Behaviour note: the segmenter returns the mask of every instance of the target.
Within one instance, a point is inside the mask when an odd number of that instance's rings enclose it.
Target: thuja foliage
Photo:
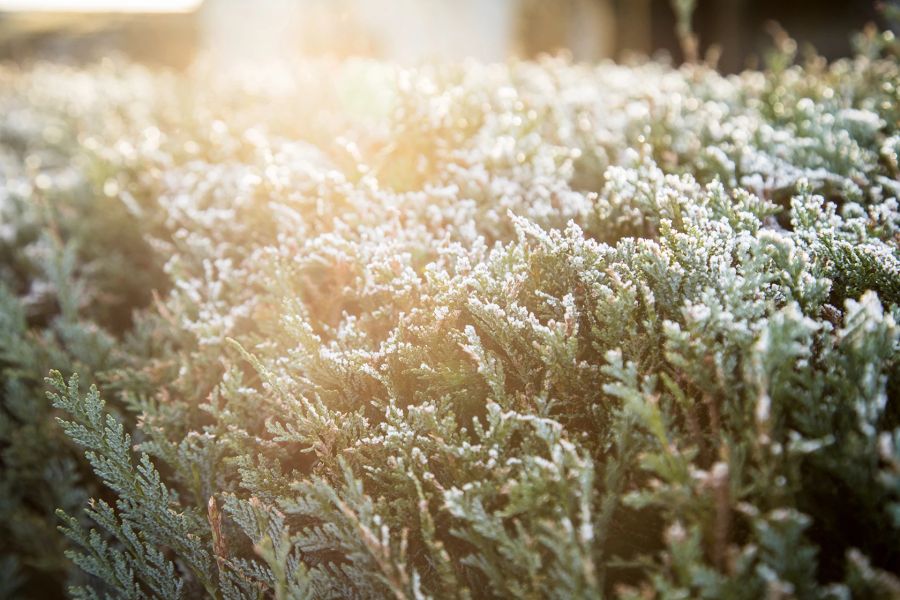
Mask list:
[[[87,497],[100,491],[76,444],[71,444],[55,422],[46,396],[44,378],[51,367],[79,373],[88,381],[123,361],[116,337],[130,328],[132,310],[146,303],[153,288],[166,289],[158,261],[149,253],[140,228],[123,203],[102,193],[98,188],[106,178],[96,171],[98,164],[77,146],[81,121],[103,121],[112,128],[115,110],[124,106],[125,96],[139,97],[138,87],[117,85],[122,91],[116,101],[105,101],[92,80],[66,82],[60,90],[56,73],[36,70],[26,75],[7,69],[0,74],[0,182],[0,354],[0,597],[16,596],[51,597],[58,594],[72,568],[64,556],[65,540],[57,531],[56,509],[79,515]],[[91,110],[72,110],[74,102]]]
[[[561,60],[405,69],[377,63],[304,63],[286,72],[238,74],[203,70],[176,77],[114,63],[77,70],[51,66],[4,71],[2,282],[2,582],[8,595],[46,598],[48,586],[68,584],[74,598],[894,598],[900,594],[900,205],[900,66],[891,34],[861,35],[856,57],[828,64],[814,56],[798,64],[789,43],[772,53],[766,69],[725,77],[702,65],[575,66]],[[52,367],[47,398],[40,378]]]

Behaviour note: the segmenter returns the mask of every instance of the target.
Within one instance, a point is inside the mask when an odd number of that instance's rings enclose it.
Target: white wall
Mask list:
[[[471,56],[487,61],[498,61],[507,57],[511,49],[515,0],[352,0],[361,18],[375,28],[388,58],[404,62],[433,58],[458,59]]]
[[[402,62],[413,62],[432,59],[459,59],[471,56],[484,61],[500,61],[516,51],[517,17],[521,2],[551,0],[207,0],[201,10],[206,43],[216,56],[229,60],[296,55],[303,44],[300,35],[316,36],[318,42],[353,34],[350,27],[360,27],[373,39],[375,48],[382,58]],[[613,45],[613,22],[608,0],[562,0],[569,3],[569,10],[557,14],[564,15],[572,50],[577,58],[591,59],[610,55]]]

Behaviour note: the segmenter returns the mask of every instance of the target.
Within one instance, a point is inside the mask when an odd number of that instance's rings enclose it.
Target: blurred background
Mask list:
[[[302,55],[369,56],[402,62],[473,57],[487,61],[502,60],[510,56],[529,57],[566,48],[578,60],[622,59],[634,54],[667,54],[677,61],[682,58],[676,30],[676,14],[671,0],[0,0],[0,60],[26,61],[38,58],[74,61],[90,60],[116,52],[144,61],[182,68],[201,53],[225,61],[288,58]],[[721,52],[719,67],[728,72],[740,70],[772,43],[768,21],[776,22],[801,43],[832,59],[849,54],[851,35],[880,16],[874,0],[697,0],[693,22],[701,55],[714,46]],[[689,5],[693,0],[675,0],[675,4]]]

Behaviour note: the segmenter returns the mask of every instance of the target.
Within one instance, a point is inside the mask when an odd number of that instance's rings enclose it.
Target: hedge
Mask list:
[[[773,50],[764,69],[726,76],[703,64],[581,65],[557,58],[492,65],[473,63],[405,68],[371,61],[305,61],[285,71],[241,73],[198,66],[179,75],[113,60],[79,68],[50,64],[0,67],[0,334],[0,596],[29,597],[118,598],[896,598],[900,593],[900,51],[890,32],[860,34],[855,57],[830,63],[814,56],[798,61],[789,42]]]

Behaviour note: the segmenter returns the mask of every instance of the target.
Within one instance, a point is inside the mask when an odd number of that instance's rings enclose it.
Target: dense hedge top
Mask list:
[[[890,36],[869,36],[856,58],[828,65],[774,52],[767,70],[726,77],[702,66],[578,66],[555,61],[401,69],[376,63],[305,64],[285,73],[165,75],[114,63],[76,70],[50,65],[0,70],[0,371],[4,383],[0,424],[0,593],[47,597],[68,581],[76,597],[354,598],[635,597],[817,598],[896,597],[900,592],[900,329],[900,69]],[[100,392],[55,374],[49,401],[42,377],[52,368],[100,385]],[[55,533],[57,506],[69,541]]]

